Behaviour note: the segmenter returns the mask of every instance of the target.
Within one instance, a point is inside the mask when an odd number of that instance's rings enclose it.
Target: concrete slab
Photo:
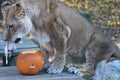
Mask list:
[[[52,74],[48,74],[45,72],[41,72],[36,75],[24,75],[20,74],[16,67],[14,66],[10,66],[12,67],[0,67],[0,80],[84,80],[82,78],[74,74],[70,74],[66,72],[64,72],[60,74],[54,74],[56,75]]]

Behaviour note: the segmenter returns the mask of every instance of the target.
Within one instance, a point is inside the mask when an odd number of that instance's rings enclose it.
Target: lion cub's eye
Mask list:
[[[13,25],[11,25],[10,24],[9,29],[12,29],[13,27]]]

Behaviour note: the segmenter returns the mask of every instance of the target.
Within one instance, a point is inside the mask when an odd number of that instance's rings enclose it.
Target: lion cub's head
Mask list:
[[[13,4],[8,6],[7,5],[5,9],[4,8],[5,6],[1,8],[3,9],[2,10],[4,9],[3,14],[3,20],[4,32],[3,30],[4,34],[3,32],[4,38],[4,40],[7,41],[12,41],[16,43],[20,41],[22,37],[23,37],[29,33],[32,29],[32,25],[33,26],[31,21],[29,17],[26,15],[25,16],[25,11],[24,10],[20,4],[21,3],[17,3]]]

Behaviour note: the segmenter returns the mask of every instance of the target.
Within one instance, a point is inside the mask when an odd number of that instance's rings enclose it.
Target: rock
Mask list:
[[[97,66],[95,76],[94,75],[93,80],[120,80],[120,60],[116,60],[108,62],[105,61],[107,60],[104,60],[100,62]]]

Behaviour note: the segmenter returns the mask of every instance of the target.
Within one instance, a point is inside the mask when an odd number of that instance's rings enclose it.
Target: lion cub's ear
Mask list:
[[[3,17],[6,13],[7,15],[9,11],[9,7],[11,6],[11,3],[7,1],[6,1],[2,3],[1,6],[1,12],[3,13]]]
[[[57,2],[58,1],[54,0],[55,1],[51,0],[50,5],[49,3],[50,7],[50,12],[54,12],[57,8]]]
[[[16,3],[15,7],[16,5],[15,17],[18,19],[23,16],[25,16],[25,12],[23,8],[20,3]]]
[[[9,1],[5,1],[1,4],[1,8],[3,8],[11,5],[11,3]]]

